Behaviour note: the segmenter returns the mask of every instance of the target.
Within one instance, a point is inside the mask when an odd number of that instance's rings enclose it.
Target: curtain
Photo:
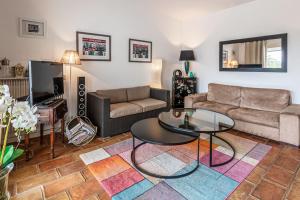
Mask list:
[[[253,42],[246,42],[245,45],[245,63],[248,64],[262,64],[264,67],[265,61],[265,54],[266,48],[265,41],[255,41]]]

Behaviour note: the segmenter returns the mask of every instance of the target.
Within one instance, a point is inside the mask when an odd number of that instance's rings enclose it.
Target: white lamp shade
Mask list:
[[[81,63],[79,56],[77,51],[71,50],[66,50],[64,53],[63,58],[62,56],[61,62],[64,64],[71,64],[80,65]]]

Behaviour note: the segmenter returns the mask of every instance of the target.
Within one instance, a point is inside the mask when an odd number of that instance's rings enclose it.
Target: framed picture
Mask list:
[[[25,18],[19,18],[19,36],[22,37],[41,38],[45,38],[46,36],[46,22],[41,20],[36,20]]]
[[[152,61],[152,42],[148,41],[139,40],[133,39],[129,39],[129,62],[144,62],[151,63]]]
[[[81,60],[86,61],[111,61],[111,37],[112,36],[99,34],[82,32],[76,32],[76,45],[79,56]]]

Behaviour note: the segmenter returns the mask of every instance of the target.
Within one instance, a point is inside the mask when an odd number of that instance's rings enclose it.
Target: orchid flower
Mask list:
[[[14,99],[10,96],[9,87],[6,85],[0,85],[0,139],[2,136],[2,128],[5,128],[5,134],[2,149],[1,147],[0,166],[3,167],[11,162],[23,153],[23,150],[18,149],[18,144],[14,151],[10,146],[6,147],[9,130],[11,125],[12,125],[15,131],[15,136],[16,134],[19,144],[21,140],[21,133],[29,134],[31,132],[36,130],[36,126],[38,119],[38,115],[36,114],[37,108],[33,107],[31,108],[28,102],[19,102]],[[7,152],[7,148],[8,148],[15,153],[8,157],[6,156]]]

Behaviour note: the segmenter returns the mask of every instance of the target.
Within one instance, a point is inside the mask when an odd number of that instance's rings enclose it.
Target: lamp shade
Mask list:
[[[194,55],[193,50],[181,50],[180,55],[180,56],[179,60],[182,61],[191,61],[195,60],[195,59]]]
[[[81,64],[79,56],[77,51],[73,50],[66,50],[64,53],[63,58],[62,56],[61,62],[64,64],[72,64],[79,65]]]

